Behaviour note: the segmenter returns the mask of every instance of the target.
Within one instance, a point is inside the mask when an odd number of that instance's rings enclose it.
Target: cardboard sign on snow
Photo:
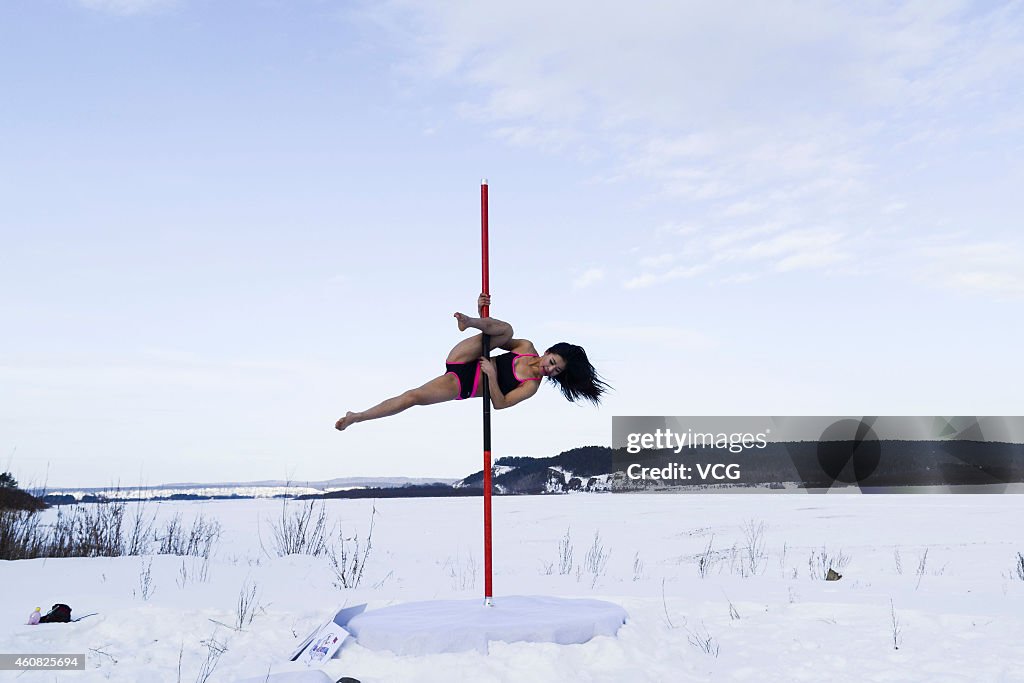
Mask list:
[[[331,622],[322,628],[317,634],[306,650],[299,659],[309,666],[318,665],[332,658],[349,634],[345,629]]]
[[[290,657],[291,661],[301,660],[308,665],[317,664],[332,658],[349,634],[344,628],[353,617],[365,611],[366,603],[355,606],[341,609],[336,613],[332,619],[315,629],[303,641],[292,653]]]

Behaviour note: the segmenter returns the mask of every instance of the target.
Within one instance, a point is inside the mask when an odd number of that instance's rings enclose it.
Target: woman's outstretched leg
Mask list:
[[[514,332],[511,325],[504,321],[488,317],[481,317],[473,318],[461,313],[455,313],[454,316],[458,322],[459,331],[464,331],[471,328],[480,330],[482,334],[476,335],[460,342],[450,351],[446,363],[462,363],[475,361],[483,354],[482,335],[485,334],[489,336],[489,347],[493,350],[508,344],[511,340]]]
[[[415,389],[409,390],[395,397],[386,400],[362,412],[347,412],[345,416],[336,422],[336,428],[340,431],[355,423],[394,415],[416,405],[428,405],[447,401],[455,399],[458,394],[458,381],[454,375],[447,374],[436,378]]]

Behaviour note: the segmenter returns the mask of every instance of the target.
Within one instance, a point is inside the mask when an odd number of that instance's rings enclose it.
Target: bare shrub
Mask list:
[[[394,577],[394,570],[390,570],[380,581],[372,585],[374,589],[379,589],[390,579]]]
[[[149,553],[153,534],[153,525],[155,521],[155,511],[150,515],[144,502],[140,498],[132,506],[132,515],[130,519],[130,526],[124,544],[125,555],[143,555]]]
[[[743,533],[746,544],[744,548],[744,565],[741,569],[741,576],[747,577],[757,575],[761,572],[768,555],[765,549],[765,536],[766,524],[762,521],[749,520],[743,527]]]
[[[948,564],[943,566],[936,570],[928,571],[928,561],[929,549],[925,549],[923,553],[919,559],[918,566],[916,570],[916,574],[918,578],[915,588],[915,590],[919,589],[923,577],[926,573],[930,573],[935,576],[940,576],[944,573]]]
[[[3,559],[28,559],[40,557],[81,557],[120,556],[126,554],[127,546],[123,532],[123,517],[125,507],[123,503],[98,503],[90,506],[78,505],[58,510],[55,522],[45,526],[35,512],[11,510],[0,511],[0,549]]]
[[[584,566],[586,570],[591,576],[591,588],[595,587],[598,580],[605,572],[610,555],[610,551],[606,549],[601,541],[599,532],[595,532],[594,540],[591,546],[588,550],[584,560]]]
[[[713,550],[713,546],[714,536],[712,535],[709,539],[702,554],[698,556],[697,561],[698,572],[701,578],[705,578],[716,560],[715,554]]]
[[[137,594],[141,596],[144,601],[148,601],[155,589],[152,574],[152,557],[144,561],[140,570],[139,581],[139,589]]]
[[[725,551],[728,557],[728,565],[730,575],[737,573],[744,574],[744,569],[743,562],[737,542],[732,545],[727,551]]]
[[[457,554],[454,560],[450,557],[446,559],[442,569],[451,580],[453,589],[461,591],[476,587],[477,573],[477,563],[472,553],[464,558],[461,555]]]
[[[683,626],[687,632],[689,643],[700,650],[717,658],[719,654],[720,647],[717,641],[708,631],[703,621],[699,626],[693,629]]]
[[[1024,581],[1024,554],[1018,552],[1016,562],[1013,569],[1013,575],[1019,580]]]
[[[45,556],[46,540],[45,530],[40,528],[40,517],[32,510],[0,509],[0,560],[11,560],[28,559]]]
[[[325,554],[328,548],[328,540],[333,534],[333,528],[329,526],[327,512],[323,501],[309,500],[306,504],[296,503],[288,499],[283,499],[280,517],[271,521],[271,547],[270,552],[261,544],[266,554],[282,557],[293,554],[304,554],[314,556]]]
[[[225,642],[219,642],[216,638],[216,631],[207,640],[201,641],[201,644],[207,648],[207,655],[197,674],[196,683],[206,683],[215,670],[218,663],[223,654],[228,650]]]
[[[891,613],[892,639],[894,650],[898,650],[899,646],[902,641],[902,627],[899,620],[896,615],[892,599],[890,599]]]
[[[0,510],[0,559],[30,559],[40,557],[105,557],[150,555],[155,550],[157,554],[191,555],[208,560],[221,533],[219,521],[198,515],[188,530],[181,523],[181,514],[176,514],[161,532],[154,531],[155,514],[143,500],[129,501],[117,498],[118,491],[114,490],[108,498],[100,498],[98,502],[78,503],[58,508],[54,519],[47,524],[34,511]]]
[[[185,560],[182,561],[180,568],[178,577],[176,579],[176,583],[180,588],[184,588],[187,584],[189,579],[189,573],[186,566]]]
[[[47,556],[54,557],[112,557],[125,555],[127,548],[123,526],[127,503],[123,501],[111,501],[92,504],[79,504],[67,509],[58,510],[57,518],[50,530],[50,545]]]
[[[176,583],[180,588],[184,588],[190,581],[195,582],[204,583],[208,581],[209,575],[210,560],[209,555],[205,557],[182,559]]]
[[[828,576],[829,570],[837,572],[845,567],[850,562],[850,557],[846,555],[841,551],[835,552],[830,552],[824,545],[820,551],[816,550],[812,550],[808,559],[808,564],[810,576],[824,581]]]
[[[666,624],[671,630],[676,628],[671,618],[668,610],[666,597],[665,590],[665,580],[663,577],[661,586],[662,590],[662,597],[664,616]]]
[[[257,611],[260,607],[258,604],[258,588],[256,582],[250,582],[247,577],[240,588],[236,604],[235,617],[233,629],[237,631],[241,631],[247,626],[251,625]]]
[[[47,528],[45,557],[110,557],[149,554],[151,547],[152,516],[148,515],[145,502],[138,499],[131,504],[131,514],[129,515],[129,501],[119,498],[120,490],[115,488],[95,503],[79,503],[58,509],[56,520]]]
[[[342,529],[338,530],[338,543],[327,546],[325,551],[334,575],[334,585],[338,588],[357,588],[362,580],[368,558],[372,548],[372,542],[375,519],[377,513],[375,505],[372,509],[370,521],[365,541],[361,542],[358,533],[351,537],[346,537]]]
[[[177,513],[167,521],[161,533],[157,534],[155,539],[158,544],[158,554],[210,558],[214,546],[221,537],[222,529],[220,523],[215,519],[207,518],[201,513],[196,515],[190,528],[186,530],[182,523],[181,514]]]
[[[565,536],[559,541],[558,550],[559,575],[567,575],[571,573],[573,568],[573,557],[574,551],[571,540],[570,530],[568,527]]]
[[[925,549],[919,560],[918,566],[916,572],[918,579],[915,588],[916,591],[920,585],[927,568],[928,549]]]
[[[633,581],[635,582],[641,580],[644,576],[644,563],[641,559],[638,550],[635,554],[633,564]]]
[[[740,620],[741,616],[738,611],[734,604],[728,596],[723,590],[723,594],[724,594],[728,603],[730,620]]]

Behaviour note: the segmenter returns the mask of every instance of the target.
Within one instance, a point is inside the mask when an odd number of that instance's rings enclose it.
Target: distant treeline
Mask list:
[[[548,490],[550,468],[555,467],[574,473],[576,479],[606,474],[612,470],[613,449],[600,446],[587,446],[569,450],[548,458],[504,457],[493,462],[494,467],[509,467],[514,468],[491,478],[497,495],[512,495],[542,493]],[[483,491],[483,471],[479,470],[454,485],[437,483],[386,488],[368,488],[344,490],[321,495],[306,495],[299,498],[381,498],[481,496]],[[579,488],[583,483],[579,483],[569,488]]]
[[[740,464],[742,480],[719,483],[731,486],[766,486],[774,489],[793,482],[804,488],[829,488],[838,482],[878,487],[1009,484],[1024,482],[1024,444],[968,441],[920,441],[886,440],[853,442],[838,441],[769,443],[766,447],[731,454],[727,449],[687,448],[677,454],[671,451],[648,451],[634,455],[604,446],[583,446],[546,458],[503,457],[493,463],[502,472],[492,477],[495,495],[541,494],[578,490],[607,490],[610,479],[614,490],[645,488],[625,480],[624,470],[633,462],[641,461],[651,468],[667,463]],[[438,483],[347,489],[324,494],[301,495],[299,499],[326,498],[364,499],[369,498],[457,497],[482,495],[483,473],[481,469],[453,485]],[[80,501],[69,495],[47,495],[42,500],[49,505],[65,505],[80,502],[111,502],[136,500],[115,494],[111,496],[85,495]],[[251,499],[255,496],[235,495],[214,496],[180,493],[149,500],[200,500]],[[716,483],[691,480],[687,486],[699,486]]]
[[[23,490],[13,486],[8,487],[0,487],[0,510],[12,510],[35,511],[43,509],[48,506],[45,502]]]
[[[964,485],[984,485],[1024,482],[1024,445],[973,441],[852,441],[770,443],[764,448],[734,454],[722,449],[684,449],[679,455],[669,451],[641,454],[647,467],[669,462],[741,464],[742,481],[722,483],[733,485],[779,487],[792,482],[806,488],[829,488],[837,482],[876,487]],[[495,495],[537,494],[592,489],[593,477],[610,476],[620,484],[624,478],[625,468],[640,456],[603,446],[584,446],[545,458],[503,457],[493,463],[498,469],[511,468],[492,477]],[[357,489],[310,497],[355,498],[482,496],[483,470],[470,475],[453,487],[445,484],[415,485],[392,488]],[[716,482],[691,481],[690,486],[702,486]]]
[[[482,487],[472,488],[454,487],[450,485],[441,483],[419,484],[409,484],[398,487],[376,487],[341,490],[322,494],[312,494],[297,496],[298,500],[329,498],[361,499],[368,498],[405,498],[482,496]]]
[[[542,493],[550,490],[549,485],[552,481],[550,469],[557,468],[570,472],[573,476],[565,480],[559,479],[553,484],[569,489],[581,488],[590,477],[610,474],[613,470],[613,449],[601,446],[585,446],[565,451],[555,456],[544,458],[514,457],[502,457],[493,464],[498,467],[512,467],[513,469],[493,477],[492,482],[498,492],[513,494],[523,494]],[[469,486],[481,491],[483,487],[483,471],[481,470],[463,480],[465,486]]]
[[[49,494],[40,499],[48,505],[71,505],[79,503],[98,503],[131,502],[141,499],[136,496],[106,496],[90,494],[84,495],[79,499],[69,494]],[[141,500],[154,501],[181,501],[204,500],[221,500],[252,499],[256,497],[236,494],[226,495],[205,495],[182,493],[165,496],[148,497]]]

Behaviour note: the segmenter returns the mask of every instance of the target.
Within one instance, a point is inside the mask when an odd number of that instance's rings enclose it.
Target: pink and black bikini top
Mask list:
[[[522,356],[533,357],[538,357],[537,354],[516,354],[512,352],[507,352],[494,358],[495,367],[497,372],[498,384],[500,389],[503,394],[507,394],[525,381],[538,381],[542,378],[519,378],[515,372],[515,360]]]

